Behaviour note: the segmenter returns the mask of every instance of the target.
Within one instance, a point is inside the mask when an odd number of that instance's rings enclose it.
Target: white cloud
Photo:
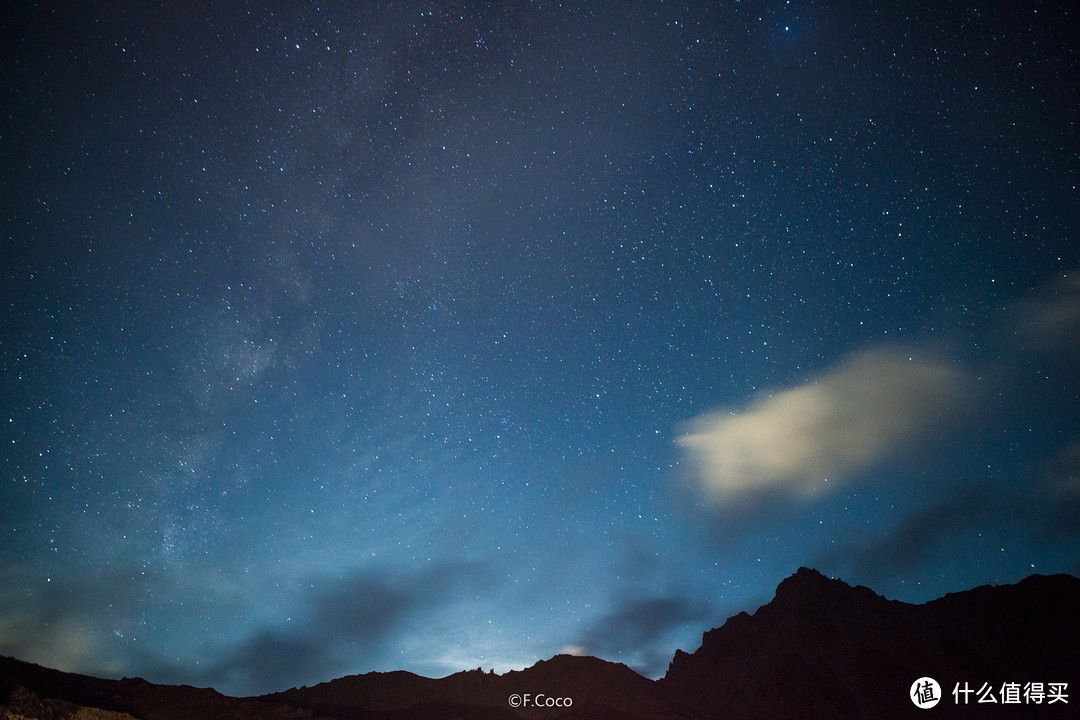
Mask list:
[[[974,400],[974,380],[953,365],[895,347],[884,347],[853,358],[807,385],[768,395],[742,412],[717,412],[697,418],[677,442],[689,451],[697,464],[701,482],[712,497],[721,501],[745,497],[761,490],[779,490],[802,496],[818,495],[848,479],[854,473],[910,447],[914,441],[953,418],[963,402]]]

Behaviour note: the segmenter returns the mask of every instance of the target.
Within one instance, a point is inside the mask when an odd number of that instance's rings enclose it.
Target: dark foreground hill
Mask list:
[[[752,615],[742,613],[704,634],[701,647],[692,654],[677,651],[664,678],[653,682],[624,666],[589,657],[557,656],[526,669],[499,675],[473,670],[434,680],[405,672],[369,673],[255,698],[231,698],[210,689],[152,684],[140,679],[107,680],[57,671],[9,658],[0,658],[0,710],[3,718],[139,718],[143,720],[254,718],[361,720],[510,720],[521,718],[612,720],[798,718],[877,718],[940,717],[1006,718],[1080,717],[1080,579],[1066,575],[1030,577],[1014,585],[975,588],[917,606],[888,600],[863,587],[853,587],[804,568],[778,586],[775,598]],[[913,682],[927,675],[939,683],[937,707],[921,710],[910,700]]]

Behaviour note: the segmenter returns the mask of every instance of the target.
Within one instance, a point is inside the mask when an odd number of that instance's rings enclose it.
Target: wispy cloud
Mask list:
[[[1064,446],[1043,466],[1040,479],[1035,485],[1033,496],[1041,505],[1042,511],[1036,515],[1036,529],[1042,540],[1065,543],[1071,547],[1080,548],[1077,542],[1080,537],[1080,454],[1080,438],[1075,438]],[[1074,564],[1080,569],[1080,552],[1076,550]]]
[[[715,501],[739,500],[766,490],[804,497],[818,496],[848,479],[855,473],[911,447],[934,430],[956,418],[959,410],[977,396],[976,381],[959,367],[908,349],[888,346],[853,357],[817,379],[802,386],[767,395],[742,411],[715,412],[695,419],[677,442],[689,451],[697,466],[699,480]]]
[[[963,534],[974,535],[969,529],[1001,514],[1004,501],[1001,490],[978,485],[960,487],[951,495],[921,510],[900,517],[896,524],[884,534],[874,538],[854,537],[838,546],[830,546],[816,559],[816,563],[826,567],[841,567],[844,573],[861,582],[880,584],[892,578],[915,577],[920,569],[941,561],[954,551],[957,545],[957,537]]]
[[[666,668],[671,656],[671,649],[666,642],[670,632],[684,626],[696,625],[708,616],[708,607],[684,597],[674,596],[655,596],[643,598],[625,598],[608,613],[591,626],[580,639],[580,644],[563,651],[576,650],[572,654],[588,653],[605,659],[627,663],[646,676],[659,676]]]
[[[300,678],[305,682],[316,682],[379,663],[388,644],[400,634],[410,632],[410,625],[420,611],[436,609],[452,601],[483,580],[485,570],[476,564],[448,562],[408,574],[393,574],[377,571],[365,571],[334,581],[325,580],[308,598],[295,621],[263,627],[229,649],[221,663],[209,670],[207,679],[236,692],[283,690]]]
[[[1017,304],[1015,308],[1014,332],[1023,347],[1028,350],[1039,352],[1077,351],[1080,346],[1080,270],[1062,275],[1033,297]]]
[[[817,566],[835,568],[840,574],[882,589],[897,579],[916,580],[930,568],[948,566],[959,553],[982,553],[982,564],[999,563],[1002,572],[1025,573],[1044,570],[1041,553],[1032,550],[1027,561],[1010,566],[997,552],[1004,544],[1034,548],[1058,546],[1064,549],[1059,558],[1067,571],[1076,573],[1080,565],[1080,442],[1074,439],[1043,464],[998,478],[974,477],[970,483],[955,487],[932,504],[899,516],[884,532],[856,533],[824,548],[811,561]]]
[[[434,617],[451,610],[489,586],[488,568],[481,564],[448,560],[413,569],[361,569],[344,576],[310,575],[307,592],[280,607],[279,615],[234,636],[213,641],[209,629],[199,640],[200,650],[178,656],[151,649],[145,640],[158,631],[154,604],[149,600],[145,589],[170,582],[168,576],[121,568],[58,576],[52,582],[34,582],[28,569],[0,562],[0,576],[12,579],[11,587],[0,587],[0,653],[69,671],[114,676],[139,674],[154,682],[195,684],[238,695],[282,690],[299,683],[313,683],[398,662],[397,644],[426,630]],[[222,579],[191,575],[186,580],[212,592],[212,583]],[[245,609],[227,603],[217,609],[241,617]],[[191,622],[211,623],[193,610]]]
[[[81,572],[61,571],[44,578],[34,568],[0,561],[0,607],[0,653],[67,671],[90,673],[107,676],[119,674],[125,669],[124,655],[127,638],[142,634],[137,609],[145,600],[147,588],[162,577],[154,571],[115,567],[97,567]]]

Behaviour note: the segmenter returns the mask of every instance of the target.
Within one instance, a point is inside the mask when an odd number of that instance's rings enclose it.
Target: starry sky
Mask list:
[[[403,669],[434,677],[478,666],[503,673],[561,652],[589,653],[659,677],[675,649],[695,650],[703,631],[770,599],[777,583],[803,564],[908,602],[1037,573],[1080,572],[1080,255],[1077,19],[1066,3],[552,2],[15,2],[0,15],[0,296],[0,467],[0,653],[72,671],[212,686],[231,694],[262,693],[364,671]]]

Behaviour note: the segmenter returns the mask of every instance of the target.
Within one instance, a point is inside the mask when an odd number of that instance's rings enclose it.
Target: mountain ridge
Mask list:
[[[108,680],[54,670],[0,656],[0,708],[11,717],[74,717],[77,709],[95,708],[108,718],[175,720],[183,718],[326,720],[410,720],[414,718],[492,720],[543,718],[607,720],[735,720],[757,718],[919,718],[922,711],[907,698],[913,681],[926,675],[939,680],[943,702],[955,713],[969,710],[978,717],[1019,717],[1024,712],[1001,703],[963,708],[950,692],[961,684],[1062,683],[1076,690],[1080,665],[1080,580],[1070,575],[1032,575],[1012,585],[978,586],[917,605],[885,598],[869,588],[851,585],[804,567],[778,584],[774,597],[751,614],[742,611],[702,635],[701,645],[692,654],[677,649],[663,678],[647,679],[625,665],[589,656],[556,655],[524,669],[498,674],[475,668],[432,679],[406,671],[366,673],[255,697],[233,698],[209,688],[152,684],[140,678]],[[1041,705],[1040,716],[1065,717],[1075,705],[1068,696],[1063,702]]]

